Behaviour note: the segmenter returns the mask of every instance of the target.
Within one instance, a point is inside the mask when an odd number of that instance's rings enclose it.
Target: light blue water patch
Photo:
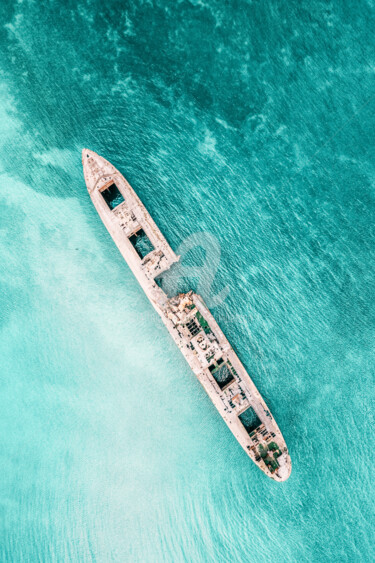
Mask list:
[[[374,494],[372,452],[374,429],[374,232],[374,8],[370,2],[246,2],[194,2],[72,3],[53,2],[1,3],[0,170],[0,378],[0,559],[7,562],[94,562],[355,561],[373,561]],[[81,150],[85,146],[103,155],[126,175],[175,250],[191,240],[194,248],[181,258],[190,274],[179,284],[202,288],[203,298],[226,297],[213,312],[269,405],[288,443],[293,463],[291,479],[281,485],[270,481],[251,463],[216,412],[112,242],[91,203],[82,178]],[[203,264],[206,277],[203,284],[192,268]]]

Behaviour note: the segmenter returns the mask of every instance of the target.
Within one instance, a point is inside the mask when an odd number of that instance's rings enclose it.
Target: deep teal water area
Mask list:
[[[375,5],[373,1],[168,1],[101,2],[93,0],[35,2],[3,0],[0,5],[0,257],[1,318],[0,357],[0,559],[5,562],[143,562],[374,561],[374,329],[375,39]],[[282,485],[267,479],[246,457],[205,395],[106,232],[89,199],[82,176],[80,151],[86,146],[108,158],[125,174],[175,249],[193,234],[195,241],[213,240],[221,252],[218,267],[212,255],[207,271],[216,270],[214,285],[202,284],[205,299],[227,287],[227,297],[213,311],[269,405],[288,443],[293,463],[292,477]],[[205,262],[205,250],[195,248],[183,260]]]

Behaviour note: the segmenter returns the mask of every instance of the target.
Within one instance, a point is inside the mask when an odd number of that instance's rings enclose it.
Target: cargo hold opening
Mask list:
[[[236,380],[235,379],[231,368],[228,364],[224,363],[221,358],[217,363],[209,366],[209,370],[221,390],[223,390]]]
[[[129,241],[131,242],[139,257],[142,259],[148,254],[154,250],[154,246],[153,245],[146,234],[141,227],[138,231],[129,237]]]
[[[238,418],[248,433],[249,434],[252,432],[261,425],[261,422],[259,418],[252,407],[248,407],[247,409],[240,414]]]
[[[110,210],[112,210],[123,202],[124,202],[124,198],[115,183],[113,183],[109,186],[100,192]]]

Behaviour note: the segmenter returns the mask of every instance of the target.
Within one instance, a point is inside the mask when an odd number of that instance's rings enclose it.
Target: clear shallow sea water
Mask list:
[[[0,287],[1,291],[0,328],[0,560],[6,562],[47,562],[368,561],[374,559],[374,474],[373,470],[374,406],[374,302],[375,65],[374,46],[375,4],[370,0],[335,2],[163,2],[33,1],[5,2],[0,4]],[[248,460],[218,415],[159,320],[105,230],[88,197],[81,171],[81,151],[84,145],[107,157],[126,175],[175,249],[191,235],[203,241],[210,235],[222,252],[214,283],[206,298],[228,286],[228,297],[213,312],[271,408],[289,446],[293,464],[292,477],[282,486],[269,480]],[[198,248],[186,261],[202,258]]]

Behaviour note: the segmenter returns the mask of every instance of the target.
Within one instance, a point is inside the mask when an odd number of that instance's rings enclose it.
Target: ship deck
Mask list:
[[[274,480],[285,481],[291,473],[291,460],[283,437],[272,415],[253,382],[201,297],[193,292],[178,295],[169,299],[154,280],[173,265],[179,258],[171,248],[131,186],[115,167],[94,152],[84,149],[82,155],[85,181],[91,198],[102,220],[120,251],[189,364],[229,428],[247,454],[262,471]]]

